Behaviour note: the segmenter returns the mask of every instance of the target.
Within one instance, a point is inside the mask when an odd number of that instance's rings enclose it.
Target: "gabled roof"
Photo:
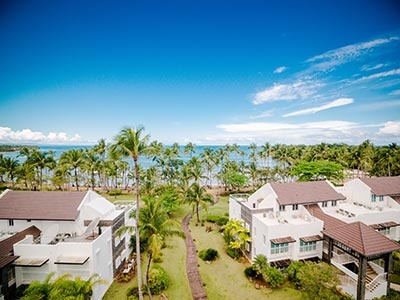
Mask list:
[[[25,191],[13,191],[9,190],[0,197],[0,219],[46,220],[72,221],[75,220],[78,215],[78,208],[85,196],[87,192],[57,192]]]
[[[13,246],[16,242],[17,243],[26,237],[26,235],[31,235],[35,238],[39,237],[41,233],[41,232],[37,227],[33,226],[30,227],[17,233],[12,236],[1,241],[0,242],[0,269],[10,264],[15,261],[18,257],[19,256],[13,256]]]
[[[279,183],[272,183],[270,184],[272,188],[277,196],[277,200],[280,205],[307,204],[337,200],[344,200],[345,196],[337,192],[328,182],[324,181],[313,181],[311,182],[301,182]]]
[[[360,180],[364,183],[369,187],[370,187],[373,193],[378,196],[393,195],[399,195],[400,193],[400,176],[395,176],[397,177],[384,177],[364,178],[360,178]]]
[[[335,228],[340,227],[346,224],[345,222],[340,220],[325,213],[323,211],[319,206],[318,204],[311,204],[313,205],[309,205],[305,206],[305,207],[311,215],[317,218],[322,221],[323,221],[323,229],[328,230],[334,229]]]
[[[39,237],[41,233],[41,232],[36,226],[32,226],[11,236],[1,241],[0,242],[0,256],[5,256],[10,255],[13,249],[13,245],[24,239],[27,235],[31,235],[35,238]]]
[[[381,234],[377,232],[369,226],[361,222],[356,222],[348,224],[332,229],[323,231],[323,234],[345,245],[360,254],[367,257],[391,252],[400,249],[400,245]]]

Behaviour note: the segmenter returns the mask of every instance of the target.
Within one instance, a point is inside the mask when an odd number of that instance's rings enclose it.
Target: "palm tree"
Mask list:
[[[76,188],[77,191],[79,191],[79,171],[82,167],[84,163],[85,159],[85,157],[84,153],[82,149],[71,149],[71,150],[64,152],[60,157],[60,164],[64,165],[65,166],[69,169],[73,169],[74,171],[74,176]]]
[[[101,171],[101,159],[100,157],[94,149],[95,148],[89,149],[91,150],[86,149],[86,153],[85,157],[84,168],[88,173],[90,177],[90,185],[92,190],[94,190],[96,183],[95,177],[96,173],[100,173]]]
[[[19,162],[17,159],[10,157],[3,157],[0,167],[0,174],[4,174],[6,178],[11,181],[12,188],[13,186],[14,188],[15,180],[13,179],[16,179],[18,173],[19,167]]]
[[[146,269],[146,282],[149,298],[151,299],[150,285],[148,283],[148,278],[150,266],[153,259],[159,258],[164,243],[166,238],[172,236],[176,236],[185,237],[181,229],[181,224],[177,221],[169,218],[167,211],[162,205],[162,197],[151,198],[153,197],[145,199],[146,206],[141,209],[140,218],[141,229],[140,236],[147,241],[148,262]]]
[[[139,219],[140,210],[139,201],[139,171],[138,160],[141,155],[145,154],[148,148],[147,146],[149,139],[149,135],[142,136],[144,132],[144,127],[140,126],[136,128],[131,128],[127,127],[121,130],[119,134],[115,138],[115,143],[111,147],[111,151],[119,150],[122,155],[131,157],[133,159],[135,171],[136,195],[136,215],[135,219],[136,223],[136,244],[137,258],[138,286],[139,300],[143,300],[141,269],[140,246],[140,239],[139,232],[140,228]]]
[[[188,203],[188,204],[192,206],[192,210],[196,212],[197,220],[198,224],[200,222],[199,215],[199,207],[202,206],[207,212],[208,208],[208,204],[213,202],[213,198],[210,194],[206,193],[206,189],[198,184],[197,182],[194,182],[190,187],[186,193],[186,197],[184,201]]]
[[[205,165],[206,171],[207,169],[209,183],[209,187],[211,187],[212,183],[212,173],[216,166],[215,159],[214,160],[215,154],[214,156],[215,152],[212,148],[206,147],[200,155],[201,158]]]
[[[183,153],[186,155],[190,154],[189,155],[191,159],[192,157],[192,156],[196,151],[196,149],[195,144],[194,144],[190,142],[189,143],[188,142],[184,148]]]

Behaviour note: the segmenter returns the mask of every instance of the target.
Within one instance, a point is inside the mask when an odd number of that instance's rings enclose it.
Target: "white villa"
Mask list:
[[[229,218],[242,220],[251,233],[252,241],[248,246],[249,259],[253,259],[259,254],[263,254],[274,267],[286,267],[293,260],[305,260],[324,259],[342,270],[347,275],[341,277],[343,291],[356,297],[357,300],[372,299],[386,294],[389,287],[388,274],[392,264],[391,252],[400,249],[400,245],[394,241],[400,240],[400,177],[382,177],[378,178],[365,178],[351,180],[341,187],[335,187],[328,181],[277,183],[268,183],[251,195],[231,195],[229,203]]]
[[[43,281],[49,273],[55,272],[55,278],[66,273],[86,279],[95,273],[108,283],[95,286],[92,299],[100,300],[111,284],[116,273],[121,270],[130,253],[129,246],[129,233],[119,237],[114,232],[123,225],[134,226],[134,220],[128,217],[134,207],[130,204],[115,205],[93,191],[83,192],[31,192],[6,190],[0,196],[0,300],[3,294],[4,300],[15,299],[15,288],[23,284],[28,284],[35,280]]]

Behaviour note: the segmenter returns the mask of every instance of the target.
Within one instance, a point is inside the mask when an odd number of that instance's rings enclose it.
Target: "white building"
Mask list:
[[[231,195],[229,205],[230,218],[242,220],[251,233],[252,241],[248,246],[248,254],[250,259],[254,259],[259,253],[265,255],[271,264],[278,267],[286,267],[292,260],[325,259],[336,265],[350,277],[356,286],[365,274],[367,266],[358,273],[358,268],[367,261],[375,274],[371,274],[371,280],[364,283],[364,291],[345,290],[362,299],[370,299],[386,293],[387,281],[377,285],[378,281],[386,280],[387,268],[390,264],[389,255],[393,250],[400,249],[399,245],[390,240],[400,240],[400,177],[354,179],[341,187],[335,187],[328,181],[280,183],[268,183],[250,196],[246,195]],[[385,259],[385,267],[381,268],[371,261],[377,257]],[[359,262],[360,256],[366,259]],[[350,231],[353,235],[346,236]],[[361,237],[368,236],[368,240]],[[327,241],[331,241],[330,247]],[[379,245],[373,243],[379,241]]]
[[[43,280],[51,272],[55,272],[55,278],[66,273],[86,279],[95,273],[108,283],[95,286],[92,299],[101,299],[112,282],[115,275],[122,267],[130,253],[129,246],[129,233],[119,237],[114,232],[123,225],[134,226],[134,220],[128,217],[134,207],[130,205],[124,205],[116,206],[93,191],[83,192],[24,192],[7,190],[0,195],[0,243],[9,244],[15,235],[19,237],[13,245],[12,252],[0,254],[0,262],[3,255],[8,256],[7,263],[3,268],[8,267],[8,273],[15,268],[15,279],[16,287],[22,284],[28,284],[35,280]],[[21,232],[29,228],[33,228],[41,232],[41,234],[21,236]],[[2,285],[6,284],[4,279]],[[8,285],[13,282],[8,281]]]

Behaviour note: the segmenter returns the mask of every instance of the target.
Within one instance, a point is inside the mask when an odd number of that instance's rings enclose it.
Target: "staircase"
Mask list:
[[[366,274],[366,284],[369,291],[372,292],[378,287],[379,287],[380,283],[378,280],[373,281],[377,276],[378,275],[372,267],[368,264],[367,263]]]

